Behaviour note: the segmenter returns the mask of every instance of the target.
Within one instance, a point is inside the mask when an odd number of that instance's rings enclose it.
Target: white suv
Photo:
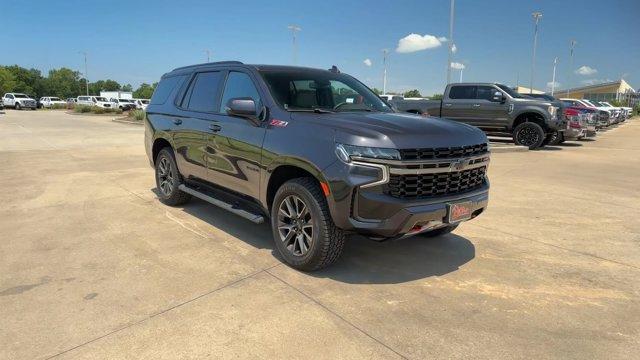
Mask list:
[[[94,106],[104,108],[112,108],[114,107],[112,103],[107,99],[103,97],[95,96],[78,96],[77,99],[76,104],[79,105],[83,105]]]
[[[6,93],[3,97],[3,102],[5,107],[9,107],[13,108],[17,110],[21,110],[23,108],[30,108],[34,111],[37,107],[37,103],[36,100],[32,98],[27,95],[20,93]]]
[[[67,103],[61,99],[57,97],[42,97],[41,96],[40,101],[41,106],[45,108],[49,108],[55,105],[56,105],[66,106]]]
[[[133,101],[135,104],[137,109],[147,110],[146,109],[149,103],[149,99],[133,99]]]

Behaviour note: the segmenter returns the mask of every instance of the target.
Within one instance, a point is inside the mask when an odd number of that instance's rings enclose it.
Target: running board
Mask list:
[[[177,188],[182,191],[198,198],[244,218],[254,223],[259,224],[264,223],[264,217],[260,215],[254,214],[239,208],[233,205],[203,193],[199,191],[182,184]]]

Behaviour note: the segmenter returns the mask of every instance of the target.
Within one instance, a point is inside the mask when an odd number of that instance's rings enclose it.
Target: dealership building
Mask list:
[[[561,90],[557,90],[554,95],[560,98],[591,99],[589,100],[603,101],[618,100],[631,106],[635,106],[640,100],[640,93],[636,92],[625,80],[621,79],[621,80],[568,89]]]

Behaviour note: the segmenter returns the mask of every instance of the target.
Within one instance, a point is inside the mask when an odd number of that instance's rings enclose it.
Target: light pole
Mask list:
[[[532,60],[531,69],[530,90],[530,94],[532,94],[533,90],[533,85],[535,66],[535,60],[537,41],[538,29],[538,25],[539,21],[542,16],[542,12],[533,12],[532,15],[534,19],[535,23],[534,38],[533,45]]]
[[[387,74],[387,61],[388,49],[383,49],[383,68],[384,66],[383,75],[383,94],[386,94]]]
[[[87,57],[87,53],[83,51],[82,51],[78,53],[84,55],[84,60],[85,70],[84,77],[85,75],[86,94],[88,97],[89,93],[89,89],[88,82],[89,84],[88,76]]]
[[[297,64],[297,48],[296,37],[296,33],[302,30],[299,26],[293,24],[288,26],[288,29],[291,30],[292,34],[293,48],[292,50],[293,54],[293,61],[294,65]]]
[[[570,66],[569,71],[570,71],[569,75],[569,79],[572,80],[573,78],[573,74],[572,76],[574,64],[574,50],[575,46],[577,43],[573,38],[570,42]],[[568,97],[571,81],[570,84],[567,84],[567,88],[566,93],[567,97]]]
[[[551,96],[555,95],[554,94],[555,86],[556,73],[556,69],[558,58],[559,57],[555,57],[554,60],[553,67],[553,71],[551,87]]]
[[[459,82],[462,83],[462,79],[464,67],[460,69],[460,75]]]
[[[450,17],[448,47],[448,52],[447,75],[447,85],[451,82],[451,65],[453,53],[453,36],[454,18],[454,14],[455,0],[450,0]]]
[[[211,62],[210,61],[210,59],[211,51],[209,49],[205,49],[204,51],[207,55],[207,63]]]

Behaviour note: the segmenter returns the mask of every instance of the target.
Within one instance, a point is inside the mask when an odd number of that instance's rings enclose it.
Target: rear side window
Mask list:
[[[220,83],[222,77],[220,72],[204,72],[202,73],[198,73],[192,82],[188,91],[188,98],[183,102],[182,106],[192,111],[211,112],[218,111],[216,106],[218,98]]]
[[[179,83],[180,85],[185,77],[184,75],[182,76],[178,76],[170,77],[162,79],[156,87],[151,99],[151,104],[157,105],[164,104],[167,100],[169,96]]]
[[[476,99],[476,86],[454,86],[450,89],[449,98],[454,99]]]
[[[235,98],[250,97],[257,105],[260,101],[260,97],[256,88],[252,80],[247,74],[239,72],[229,72],[226,83],[221,104],[221,112],[226,111],[226,105],[229,100]]]

